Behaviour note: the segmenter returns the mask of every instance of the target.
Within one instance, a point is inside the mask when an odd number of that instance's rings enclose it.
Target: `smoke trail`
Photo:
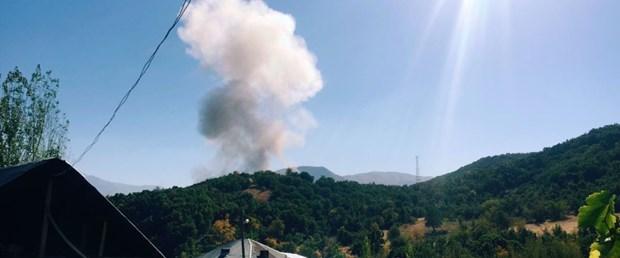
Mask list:
[[[222,78],[223,85],[210,91],[205,98],[200,111],[200,132],[219,148],[216,159],[218,171],[236,169],[247,171],[266,169],[272,156],[280,156],[287,147],[303,144],[304,134],[307,129],[315,125],[312,115],[301,107],[301,103],[315,95],[323,87],[320,73],[316,67],[316,60],[301,37],[295,35],[295,22],[292,16],[270,9],[263,1],[223,0],[202,0],[192,4],[183,20],[184,24],[178,31],[180,38],[189,45],[187,50],[189,54],[198,59],[205,67],[214,71]]]

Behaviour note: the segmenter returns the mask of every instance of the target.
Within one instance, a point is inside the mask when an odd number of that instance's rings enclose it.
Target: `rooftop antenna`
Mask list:
[[[417,184],[420,177],[419,168],[419,159],[417,155],[416,156],[416,176],[415,181]]]

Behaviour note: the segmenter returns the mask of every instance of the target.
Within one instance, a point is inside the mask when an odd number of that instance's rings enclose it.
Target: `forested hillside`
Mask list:
[[[498,199],[506,211],[511,215],[539,222],[549,219],[559,218],[568,213],[574,213],[583,202],[583,198],[591,192],[606,189],[616,193],[620,192],[620,125],[615,124],[592,130],[586,134],[538,152],[525,154],[508,154],[484,158],[453,172],[420,185],[426,200],[438,203],[446,213],[468,219],[477,217],[481,211],[481,203],[491,199]]]
[[[242,210],[252,219],[248,229],[250,237],[270,243],[282,243],[281,249],[292,250],[303,243],[315,248],[329,241],[328,237],[337,236],[340,245],[361,245],[354,247],[360,249],[364,237],[375,234],[378,239],[382,234],[381,230],[397,224],[408,223],[414,218],[424,215],[424,209],[418,206],[418,195],[412,193],[412,189],[401,187],[377,185],[363,185],[351,182],[336,182],[330,178],[321,178],[313,183],[313,178],[306,173],[290,173],[284,176],[269,172],[259,172],[252,174],[232,174],[184,188],[176,188],[125,195],[117,195],[111,198],[113,202],[140,226],[146,235],[152,236],[155,243],[168,254],[180,254],[181,250],[193,249],[206,250],[214,245],[234,239],[240,219]]]
[[[267,171],[251,174],[235,173],[187,187],[148,191],[126,195],[115,195],[111,199],[128,216],[169,256],[189,256],[206,251],[214,246],[238,237],[242,212],[252,220],[247,228],[250,237],[286,251],[295,251],[311,257],[338,257],[343,252],[369,257],[573,257],[585,253],[590,240],[586,231],[579,237],[556,232],[540,237],[525,231],[508,229],[519,221],[542,221],[561,217],[575,211],[589,193],[605,188],[620,193],[620,125],[610,125],[536,153],[503,155],[481,159],[452,173],[412,186],[363,185],[351,182],[337,182],[330,178],[321,178],[315,181],[308,173],[289,173],[282,175]],[[401,225],[411,224],[421,217],[426,217],[427,226],[438,226],[443,222],[451,221],[457,226],[448,232],[441,229],[422,238],[412,238],[403,234]]]

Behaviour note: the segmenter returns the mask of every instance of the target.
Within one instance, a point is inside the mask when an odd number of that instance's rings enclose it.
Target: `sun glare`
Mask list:
[[[447,148],[446,144],[451,141],[452,133],[454,127],[455,117],[459,99],[466,86],[464,82],[466,75],[468,63],[476,47],[476,42],[484,40],[487,14],[491,3],[487,1],[473,0],[462,0],[456,14],[455,22],[452,29],[440,81],[440,93],[438,102],[438,109],[439,113],[438,120],[439,135],[436,137],[440,154]],[[437,3],[437,5],[443,5],[442,1]]]

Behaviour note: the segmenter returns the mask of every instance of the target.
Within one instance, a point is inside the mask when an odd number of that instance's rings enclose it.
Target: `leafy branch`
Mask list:
[[[616,258],[620,257],[620,228],[618,224],[618,218],[615,214],[614,208],[616,196],[608,191],[602,191],[593,193],[586,198],[586,205],[579,208],[578,223],[580,228],[594,228],[597,235],[595,240],[590,247],[590,258]]]

